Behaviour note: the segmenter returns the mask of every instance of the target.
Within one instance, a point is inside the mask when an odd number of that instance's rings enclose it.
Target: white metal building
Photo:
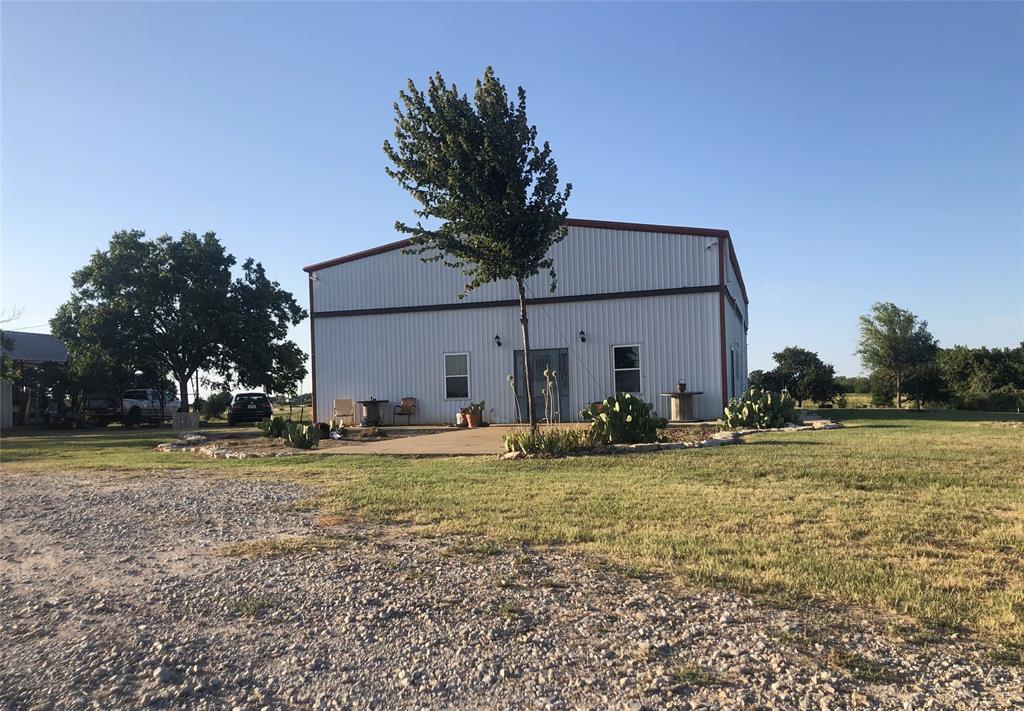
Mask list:
[[[576,420],[580,409],[619,390],[634,392],[655,404],[662,415],[669,415],[669,401],[659,394],[672,391],[680,381],[701,394],[694,397],[694,417],[701,419],[717,418],[728,399],[746,388],[748,300],[730,234],[725,230],[569,219],[567,237],[552,248],[558,290],[550,294],[546,272],[530,280],[528,308],[536,407],[541,415],[544,367],[559,371],[557,406],[562,421]],[[418,399],[418,423],[452,422],[457,412],[471,401],[485,401],[485,420],[496,423],[514,422],[526,416],[517,297],[514,282],[486,284],[459,300],[466,278],[457,270],[403,252],[405,240],[309,266],[313,405],[318,421],[330,420],[334,398],[389,400],[392,405],[404,396]]]

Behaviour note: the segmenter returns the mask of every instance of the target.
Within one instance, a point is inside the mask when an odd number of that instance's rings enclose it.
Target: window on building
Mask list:
[[[445,377],[445,385],[446,399],[469,399],[469,353],[458,353],[456,354],[448,354],[444,355]]]
[[[628,345],[626,346],[614,346],[613,352],[614,386],[616,392],[641,393],[640,347],[636,345]]]

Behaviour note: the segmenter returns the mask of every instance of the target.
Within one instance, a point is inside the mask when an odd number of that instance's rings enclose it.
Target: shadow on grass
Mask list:
[[[905,429],[910,427],[909,425],[894,423],[877,424],[852,425],[853,428],[858,429]]]
[[[788,439],[751,439],[744,440],[743,445],[767,445],[784,446],[788,445],[805,446],[819,446],[826,443],[822,442],[803,441]]]
[[[821,411],[823,415],[834,421],[840,421],[848,419],[867,420],[893,420],[938,421],[985,422],[994,420],[1001,421],[1024,421],[1024,414],[1008,412],[998,412],[951,410],[911,410],[891,408],[860,408],[846,409],[834,408]]]

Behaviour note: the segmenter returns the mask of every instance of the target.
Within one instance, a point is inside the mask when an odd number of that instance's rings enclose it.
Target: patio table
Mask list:
[[[377,400],[375,397],[368,400],[358,401],[356,402],[362,406],[362,413],[361,426],[367,427],[372,426],[383,426],[384,422],[381,416],[381,406],[388,404],[389,400]]]

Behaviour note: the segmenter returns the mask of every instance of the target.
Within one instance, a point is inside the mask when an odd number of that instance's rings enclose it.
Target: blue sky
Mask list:
[[[771,353],[789,344],[811,348],[847,375],[860,371],[855,355],[857,317],[875,301],[890,300],[925,317],[942,344],[1013,345],[1024,337],[1024,4],[304,4],[300,3],[34,4],[4,2],[2,16],[2,304],[25,308],[14,328],[44,325],[69,292],[69,275],[120,228],[142,228],[150,233],[215,230],[238,259],[253,255],[305,304],[303,265],[396,239],[392,222],[410,215],[412,200],[385,176],[381,143],[392,134],[392,103],[409,76],[421,82],[436,69],[468,90],[489,63],[506,83],[527,88],[529,116],[552,146],[563,178],[575,184],[569,212],[576,217],[728,228],[733,235],[751,300],[750,366],[771,367]],[[293,335],[308,350],[308,326],[304,323]]]

